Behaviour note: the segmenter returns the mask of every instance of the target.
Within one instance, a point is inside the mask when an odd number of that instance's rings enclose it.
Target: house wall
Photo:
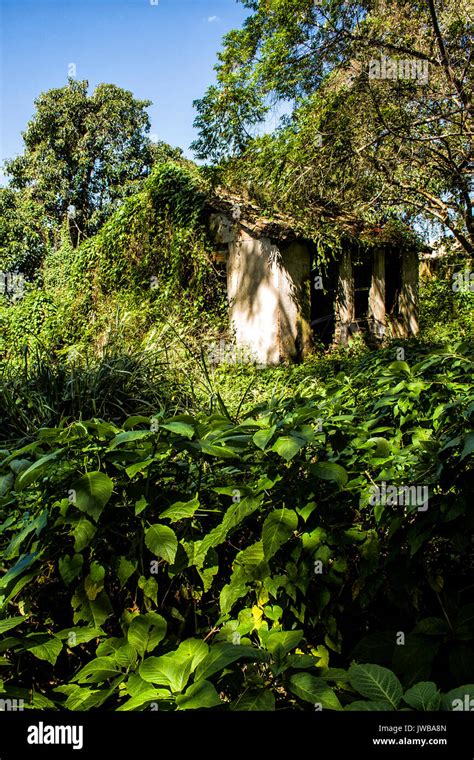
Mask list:
[[[281,353],[283,358],[298,359],[309,353],[312,348],[311,305],[311,258],[308,246],[300,241],[292,243],[281,250],[281,259],[277,267],[279,298],[280,328]]]
[[[345,250],[340,261],[337,291],[335,303],[336,318],[335,343],[340,343],[347,346],[351,333],[351,328],[354,321],[354,286],[353,269],[350,251]]]
[[[398,309],[399,313],[398,324],[400,335],[405,336],[416,335],[419,330],[417,302],[418,304],[419,263],[418,256],[415,251],[405,251],[402,257],[402,286],[399,298],[399,305]]]
[[[417,308],[418,296],[419,262],[416,251],[405,251],[401,257],[401,289],[398,297],[396,317],[390,319],[389,330],[394,336],[405,337],[417,334],[419,329]],[[335,305],[336,327],[334,342],[347,345],[355,327],[354,320],[354,273],[350,250],[345,250],[340,261],[337,294]],[[385,299],[386,293],[386,283],[385,250],[381,249],[373,251],[371,283],[368,296],[368,327],[371,335],[376,339],[381,341],[387,332],[387,319]]]
[[[373,266],[368,308],[369,329],[374,338],[381,340],[384,337],[386,329],[385,320],[386,313],[385,300],[385,252],[382,250],[376,250],[373,255]]]
[[[274,365],[286,359],[300,359],[312,349],[311,309],[311,256],[309,246],[300,240],[288,244],[276,243],[267,237],[257,237],[247,233],[241,224],[231,220],[225,214],[213,214],[210,221],[214,240],[219,245],[228,246],[227,267],[227,285],[231,328],[237,347],[245,350],[249,360],[266,365]],[[390,321],[389,332],[402,337],[418,333],[417,297],[418,285],[418,257],[416,252],[405,252],[401,258],[401,289],[398,299],[397,316]],[[354,272],[350,249],[345,249],[339,263],[337,288],[334,305],[335,315],[334,342],[347,345],[355,327]],[[378,341],[383,338],[387,329],[386,306],[386,280],[385,251],[381,249],[372,254],[372,272],[368,297],[368,323],[370,332]]]
[[[268,365],[276,364],[285,359],[296,359],[309,350],[311,341],[309,288],[310,262],[309,250],[301,242],[280,248],[267,237],[254,238],[241,232],[237,239],[229,244],[229,255],[227,265],[227,280],[231,327],[237,344],[241,348],[246,348],[256,362]]]
[[[246,238],[229,243],[229,256],[227,264],[228,295],[231,327],[238,347],[247,349],[253,361],[264,364],[276,364],[281,360],[280,350],[279,331],[278,286],[272,261],[278,254],[278,250],[268,238]]]

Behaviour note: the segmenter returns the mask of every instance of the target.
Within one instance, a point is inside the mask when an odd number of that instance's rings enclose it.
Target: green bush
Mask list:
[[[382,354],[366,358],[355,376],[341,374],[306,398],[275,399],[271,404],[261,403],[237,421],[222,407],[221,413],[167,417],[163,413],[130,417],[122,426],[98,419],[41,429],[33,441],[16,451],[4,450],[0,464],[0,542],[3,571],[0,581],[0,619],[3,695],[25,698],[29,706],[76,709],[143,709],[155,705],[167,710],[196,708],[267,709],[292,706],[296,709],[399,709],[403,704],[415,709],[455,709],[453,700],[473,689],[472,521],[468,501],[474,434],[469,432],[474,408],[471,349],[463,343],[448,351],[434,352],[411,366]],[[398,503],[373,500],[374,488],[385,483],[400,489],[410,483],[428,488],[429,502],[411,496]]]

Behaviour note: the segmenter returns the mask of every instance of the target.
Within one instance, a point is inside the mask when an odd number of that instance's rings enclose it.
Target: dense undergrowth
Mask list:
[[[0,582],[3,697],[23,698],[31,706],[77,709],[182,709],[219,706],[223,709],[398,709],[451,709],[459,694],[473,694],[473,565],[471,491],[473,435],[472,350],[466,342],[430,353],[422,349],[407,362],[395,361],[392,349],[362,356],[353,369],[306,385],[306,394],[277,395],[235,415],[218,397],[214,412],[168,416],[165,409],[115,422],[85,418],[40,429],[22,448],[1,453],[1,536],[3,575]],[[416,490],[406,499],[373,499],[384,483],[396,485],[399,494],[412,485],[425,487],[429,498],[419,501]]]
[[[202,216],[207,187],[195,167],[170,162],[157,165],[139,192],[127,199],[95,236],[74,249],[65,234],[61,248],[49,251],[19,301],[0,303],[0,699],[23,699],[26,707],[123,710],[216,708],[241,710],[306,709],[452,709],[474,694],[473,514],[471,509],[474,395],[472,388],[472,292],[455,292],[451,286],[456,261],[421,285],[421,338],[392,342],[373,352],[361,340],[296,364],[262,369],[248,364],[210,364],[209,355],[218,340],[233,345],[228,333],[222,273],[215,269]]]

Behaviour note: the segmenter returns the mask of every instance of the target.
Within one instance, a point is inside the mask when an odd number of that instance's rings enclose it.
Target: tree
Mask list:
[[[362,2],[331,0],[241,0],[252,12],[241,30],[228,34],[217,67],[217,82],[196,105],[199,137],[193,146],[200,158],[228,162],[240,177],[266,189],[275,199],[307,215],[319,210],[327,197],[341,208],[373,221],[395,216],[410,221],[420,216],[446,227],[468,253],[474,251],[474,231],[470,198],[472,159],[472,109],[469,97],[472,86],[472,50],[469,37],[470,21],[466,0],[409,0],[369,0]],[[289,112],[271,137],[259,135],[273,106],[284,103]],[[240,108],[244,92],[247,108]]]
[[[94,233],[124,195],[130,192],[139,180],[148,173],[152,160],[149,140],[145,134],[151,129],[146,109],[151,102],[136,100],[130,92],[111,84],[100,84],[90,97],[88,93],[88,82],[69,79],[67,86],[42,93],[35,102],[36,111],[23,136],[26,149],[22,155],[6,163],[7,172],[11,175],[13,188],[30,189],[32,199],[43,204],[46,213],[59,225],[68,214],[72,241],[76,245],[83,238]]]
[[[14,190],[10,188],[0,188],[0,272],[20,272],[28,277],[32,275],[43,259],[50,248],[56,243],[54,227],[46,215],[41,204],[32,199],[31,192],[28,188],[23,190]]]

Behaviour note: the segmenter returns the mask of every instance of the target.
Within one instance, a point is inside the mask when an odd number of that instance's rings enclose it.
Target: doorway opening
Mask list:
[[[353,261],[354,295],[354,321],[358,330],[365,330],[367,327],[369,304],[369,293],[371,285],[372,275],[372,263],[365,259],[361,259]]]
[[[335,305],[338,281],[338,263],[332,259],[324,264],[316,264],[313,256],[311,279],[311,325],[315,338],[326,347],[330,346],[334,340],[335,324]]]
[[[385,258],[385,304],[387,317],[396,318],[399,316],[399,298],[402,287],[402,262],[400,252],[390,248],[386,253]]]

